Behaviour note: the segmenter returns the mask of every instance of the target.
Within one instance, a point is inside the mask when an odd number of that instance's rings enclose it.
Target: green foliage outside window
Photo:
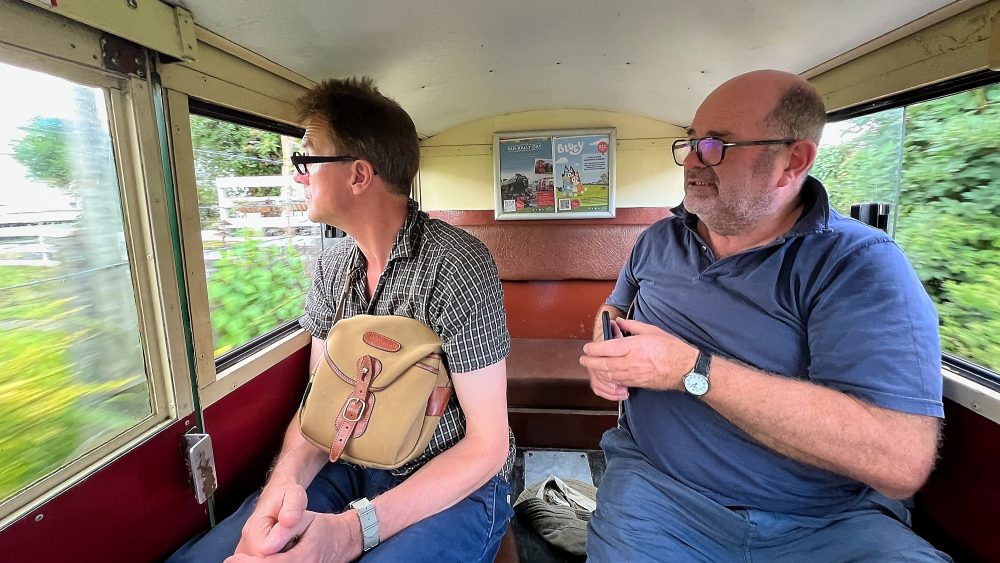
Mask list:
[[[218,177],[279,175],[282,171],[281,135],[229,122],[195,115],[190,118],[192,142],[195,154],[196,179],[199,202],[202,208],[202,228],[210,228],[219,217],[215,206],[219,204],[215,183]],[[244,195],[259,195],[248,193]]]
[[[30,179],[74,192],[72,175],[70,165],[69,137],[71,133],[71,125],[63,119],[35,115],[26,126],[19,129],[25,132],[25,136],[11,146],[14,159],[24,166]]]
[[[895,212],[896,194],[900,176],[900,139],[903,133],[903,108],[899,108],[850,120],[842,130],[841,138],[850,140],[834,146],[822,146],[811,174],[822,181],[828,190],[832,206],[847,216],[852,204],[875,201],[892,203]]]
[[[938,309],[941,320],[940,330],[943,350],[1000,372],[1000,84],[990,86],[906,107],[895,237],[909,258]],[[896,198],[885,191],[876,192],[887,172],[899,167],[901,110],[893,110],[852,120],[852,141],[822,148],[813,173],[826,184],[835,207],[848,214],[850,203],[876,200],[893,202]]]
[[[68,197],[68,208],[47,209],[43,195],[29,214],[11,210],[23,234],[4,245],[11,249],[0,269],[0,500],[9,496],[151,416],[151,408],[130,269],[127,258],[112,140],[104,111],[106,99],[103,91],[54,79],[46,86],[63,97],[63,104],[55,113],[64,117],[53,117],[46,109],[31,118],[33,109],[11,106],[9,117],[23,123],[18,134],[6,135],[0,142],[25,169],[4,167],[1,181],[15,187],[25,178],[62,190]],[[45,253],[44,266],[34,266],[34,253]],[[19,72],[0,64],[0,74],[8,77]]]
[[[0,474],[0,500],[7,497],[66,463],[79,454],[124,430],[148,414],[148,400],[143,373],[131,378],[118,378],[107,381],[87,381],[79,376],[70,353],[74,344],[104,330],[103,326],[85,327],[78,332],[66,329],[68,321],[80,319],[81,305],[73,298],[56,299],[40,284],[44,277],[51,275],[49,268],[0,266],[0,322],[0,394]]]
[[[307,282],[300,254],[290,245],[272,246],[252,237],[250,232],[244,232],[244,240],[221,252],[223,257],[215,263],[215,271],[210,275],[208,287],[216,356],[267,332],[284,322],[298,317],[303,310]]]

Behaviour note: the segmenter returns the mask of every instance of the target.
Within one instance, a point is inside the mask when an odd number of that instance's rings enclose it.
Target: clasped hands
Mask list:
[[[655,326],[637,321],[618,318],[611,321],[615,338],[608,341],[597,341],[586,344],[580,362],[589,371],[591,388],[597,396],[614,401],[627,400],[629,387],[663,390],[682,390],[682,378],[693,369],[698,355],[698,350],[675,336]],[[623,331],[632,335],[623,339]]]
[[[307,511],[307,498],[305,490],[296,483],[269,483],[261,495],[253,513],[244,526],[241,538],[234,555],[226,559],[226,563],[266,562],[271,563],[312,562],[344,562],[353,560],[361,555],[360,530],[358,519],[352,510],[337,515]]]

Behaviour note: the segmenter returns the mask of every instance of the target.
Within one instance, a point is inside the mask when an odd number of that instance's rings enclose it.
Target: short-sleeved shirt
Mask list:
[[[409,200],[407,217],[394,242],[385,268],[372,299],[367,297],[366,282],[367,261],[350,236],[340,240],[320,255],[300,325],[315,337],[325,339],[332,326],[337,306],[346,281],[350,276],[351,286],[344,305],[343,318],[361,314],[406,316],[423,322],[442,339],[442,347],[449,370],[453,374],[475,371],[497,363],[509,354],[510,339],[506,321],[502,289],[495,263],[484,244],[468,233],[439,220],[433,220],[419,210],[414,200]],[[424,455],[395,470],[397,474],[408,475],[432,458],[451,447],[465,435],[466,419],[457,398],[453,395]],[[508,459],[501,474],[508,478],[513,467],[514,449],[513,434],[508,430],[510,445]]]
[[[887,409],[936,417],[943,417],[941,360],[936,310],[902,252],[887,234],[830,210],[827,193],[819,181],[808,177],[801,191],[804,211],[792,229],[769,244],[717,260],[696,231],[697,217],[678,206],[673,216],[655,223],[640,236],[607,303],[625,311],[633,301],[635,319],[657,326],[701,349],[780,376],[825,386]],[[625,423],[651,464],[724,506],[806,515],[831,514],[847,507],[870,490],[856,480],[792,460],[763,446],[701,400],[682,392],[633,389],[625,405]]]

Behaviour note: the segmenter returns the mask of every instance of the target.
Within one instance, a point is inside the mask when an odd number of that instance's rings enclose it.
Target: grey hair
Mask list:
[[[789,139],[807,139],[819,144],[823,129],[826,122],[826,112],[823,99],[811,85],[803,84],[796,84],[787,89],[772,110],[764,119],[764,125],[778,134]]]

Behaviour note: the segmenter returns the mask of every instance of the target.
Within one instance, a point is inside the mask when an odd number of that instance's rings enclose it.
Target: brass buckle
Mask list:
[[[344,419],[350,422],[358,422],[362,416],[365,409],[366,405],[364,401],[356,397],[350,397],[348,401],[346,402],[342,412]],[[352,402],[357,402],[361,404],[359,411],[356,418],[349,418],[347,414],[347,409],[351,406]]]

